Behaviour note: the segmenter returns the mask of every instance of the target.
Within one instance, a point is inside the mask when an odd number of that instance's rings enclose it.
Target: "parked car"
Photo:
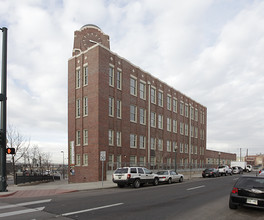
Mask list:
[[[235,166],[236,167],[232,167],[232,170],[233,174],[243,174],[243,169],[241,167]]]
[[[202,173],[202,175],[205,179],[205,177],[219,177],[220,175],[219,170],[214,168],[207,168],[209,169],[205,169]]]
[[[232,175],[232,169],[228,168],[230,167],[226,165],[221,165],[223,166],[219,166],[218,169],[221,176],[224,175],[226,176],[227,174]]]
[[[127,185],[131,185],[135,187],[135,188],[139,188],[139,187],[144,185],[145,184],[153,184],[154,186],[158,185],[159,181],[159,179],[158,175],[147,169],[143,167],[123,167],[115,170],[112,176],[112,179],[114,183],[117,183],[118,187],[122,188],[123,187]]]
[[[232,190],[230,194],[229,203],[229,208],[232,209],[237,209],[237,207],[241,205],[246,206],[262,208],[264,208],[264,177],[248,176],[241,176],[236,182],[234,185]]]
[[[163,171],[158,171],[157,174],[159,178],[159,182],[163,182],[163,183],[165,182],[171,184],[173,182],[182,182],[184,178],[183,174],[178,174],[177,172],[170,170],[161,170]]]
[[[259,175],[263,173],[264,173],[264,168],[259,171]]]

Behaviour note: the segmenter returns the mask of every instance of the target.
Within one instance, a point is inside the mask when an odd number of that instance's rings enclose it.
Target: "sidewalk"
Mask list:
[[[85,190],[100,189],[104,189],[108,188],[117,187],[117,185],[110,180],[105,181],[104,180],[103,185],[101,181],[100,182],[78,183],[73,183],[69,184],[67,180],[59,180],[61,181],[31,183],[15,185],[12,184],[7,187],[8,192],[0,192],[0,198],[23,198],[30,197],[47,196],[51,195],[67,193],[80,191]],[[200,174],[192,174],[191,179],[196,179],[202,175]],[[184,181],[188,181],[190,177],[188,175],[184,176]]]

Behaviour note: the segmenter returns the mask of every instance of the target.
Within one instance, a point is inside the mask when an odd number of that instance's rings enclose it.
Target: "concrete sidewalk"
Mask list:
[[[0,198],[5,198],[3,197],[12,198],[20,198],[33,197],[46,196],[60,194],[80,191],[85,190],[100,189],[104,189],[108,188],[117,187],[117,185],[110,180],[104,181],[103,184],[100,180],[100,182],[78,183],[73,183],[69,184],[67,180],[58,180],[60,181],[48,182],[42,182],[22,184],[16,185],[10,184],[7,188],[8,192],[0,192]],[[201,174],[192,174],[191,178],[187,175],[184,176],[184,181],[189,181],[190,179],[193,180],[198,178],[201,177]]]

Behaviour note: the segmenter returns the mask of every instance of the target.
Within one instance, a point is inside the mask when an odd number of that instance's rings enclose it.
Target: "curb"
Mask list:
[[[9,192],[11,193],[7,192],[3,192],[6,194],[1,195],[0,193],[0,198],[3,197],[8,197],[13,195],[17,193],[19,191],[14,191],[16,192]]]

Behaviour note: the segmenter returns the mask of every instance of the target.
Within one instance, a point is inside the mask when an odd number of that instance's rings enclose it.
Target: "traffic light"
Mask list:
[[[15,148],[6,148],[6,154],[15,154]]]

